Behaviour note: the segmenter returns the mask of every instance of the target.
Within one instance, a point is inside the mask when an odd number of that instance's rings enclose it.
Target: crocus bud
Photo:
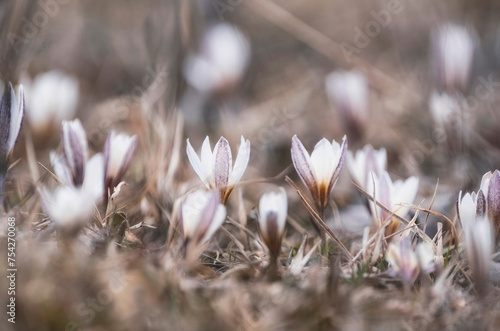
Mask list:
[[[490,223],[486,217],[485,212],[485,200],[481,189],[477,194],[465,194],[462,199],[462,192],[460,191],[457,203],[457,208],[458,214],[463,230],[464,239],[466,247],[466,252],[472,271],[474,278],[474,282],[477,290],[480,295],[485,295],[489,279],[489,265],[494,249],[493,231]]]
[[[382,221],[381,225],[388,224],[385,233],[388,236],[394,234],[399,226],[399,221],[393,214],[403,218],[406,216],[410,208],[408,205],[413,203],[417,195],[419,179],[414,176],[410,177],[404,181],[398,180],[393,183],[388,173],[385,170],[380,177],[372,173],[368,182],[368,188],[367,192],[372,195],[377,202],[388,208],[391,212],[385,210],[371,201],[370,206],[372,213],[376,219]]]
[[[336,105],[340,114],[347,131],[355,137],[361,137],[365,132],[368,122],[368,106],[369,92],[368,85],[364,76],[356,72],[333,72],[326,77],[326,90],[331,102]]]
[[[82,186],[85,175],[85,166],[88,156],[87,137],[79,118],[72,121],[63,121],[62,128],[62,138],[64,157],[69,170],[71,178],[75,186]]]
[[[198,190],[188,196],[182,204],[180,218],[181,228],[184,239],[185,252],[187,256],[196,251],[213,236],[223,223],[226,217],[226,207],[220,203],[220,198],[218,192],[214,190],[212,191]]]
[[[272,192],[264,194],[260,199],[259,206],[259,231],[263,240],[270,252],[272,261],[273,260],[277,259],[279,255],[287,217],[287,197],[285,189],[281,187],[278,193]]]
[[[474,52],[474,44],[470,32],[465,28],[457,25],[447,24],[440,27],[435,33],[432,38],[432,44],[434,68],[434,72],[439,90],[464,92],[468,86],[469,82]]]
[[[187,152],[188,158],[193,168],[206,187],[210,189],[219,189],[221,202],[225,204],[231,192],[241,179],[247,167],[249,161],[251,148],[249,140],[245,140],[242,135],[237,157],[233,168],[231,150],[228,142],[223,136],[219,139],[212,153],[210,143],[208,135],[203,143],[201,153],[201,158],[198,156],[188,140],[187,141]]]
[[[358,150],[354,155],[349,150],[347,157],[347,164],[349,172],[353,180],[362,188],[366,191],[368,186],[368,181],[372,179],[368,176],[373,172],[377,176],[381,176],[382,172],[386,170],[387,158],[386,150],[383,148],[375,151],[371,145],[366,145],[362,150]]]
[[[489,172],[484,175],[481,182],[481,187],[480,191],[484,194],[485,203],[484,207],[487,217],[491,223],[494,231],[495,237],[496,242],[500,241],[500,173],[497,169],[493,173]],[[476,216],[482,216],[481,214]]]
[[[3,127],[0,131],[0,164],[6,169],[8,163],[21,129],[24,116],[25,107],[24,104],[24,93],[22,84],[19,88],[18,94],[17,98],[14,89],[10,83],[9,83],[3,95],[0,105],[0,123]]]
[[[138,143],[137,136],[129,136],[123,133],[117,134],[113,131],[111,131],[105,143],[103,151],[104,163],[105,198],[107,202],[107,198],[108,194],[112,194],[114,189],[121,181],[130,166]]]
[[[35,135],[40,135],[50,133],[50,130],[63,121],[74,117],[79,95],[79,83],[77,79],[60,71],[50,71],[36,76],[33,81],[25,74],[21,77],[27,93],[27,116],[30,125]]]
[[[389,244],[386,254],[386,259],[394,270],[398,273],[407,287],[411,286],[415,281],[419,273],[419,265],[417,257],[411,246],[410,240],[405,237],[397,243],[393,243]]]
[[[235,28],[228,24],[217,24],[209,29],[204,36],[198,54],[189,57],[184,66],[184,72],[187,82],[197,90],[203,93],[219,93],[231,89],[239,82],[247,67],[250,57],[250,45],[244,36]]]
[[[320,213],[323,213],[328,203],[331,192],[338,178],[346,160],[347,144],[347,139],[344,135],[342,146],[334,140],[330,143],[325,137],[317,143],[310,155],[295,134],[292,139],[291,155],[295,169],[304,183],[308,188]]]

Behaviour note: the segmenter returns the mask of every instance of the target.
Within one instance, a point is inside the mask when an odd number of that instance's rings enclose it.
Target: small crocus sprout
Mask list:
[[[468,85],[474,53],[474,43],[472,39],[471,34],[466,28],[457,25],[447,24],[440,27],[434,34],[432,38],[433,60],[436,80],[439,88],[443,90],[464,92]]]
[[[330,143],[325,137],[317,143],[310,155],[295,134],[292,139],[291,155],[295,169],[304,183],[308,188],[321,214],[323,213],[328,203],[331,192],[338,178],[346,160],[347,144],[347,138],[343,136],[342,146],[334,140]]]
[[[104,163],[105,198],[106,201],[108,195],[113,193],[114,189],[121,181],[130,166],[132,162],[133,156],[136,150],[138,142],[136,135],[130,136],[124,133],[116,134],[115,131],[111,131],[105,143],[103,151]]]
[[[389,263],[393,269],[393,270],[397,272],[404,282],[405,286],[410,287],[415,281],[419,273],[419,263],[416,255],[411,246],[409,238],[405,237],[397,243],[390,243],[387,250],[386,255],[386,259]]]
[[[280,187],[278,192],[270,192],[265,194],[260,198],[259,207],[259,216],[258,221],[259,227],[259,231],[264,242],[270,251],[272,263],[277,259],[279,255],[287,217],[287,196],[284,188]]]
[[[368,181],[368,188],[367,192],[373,196],[377,202],[388,208],[392,212],[389,212],[370,201],[370,206],[372,213],[378,221],[379,219],[382,225],[387,224],[385,234],[389,236],[395,233],[399,226],[399,220],[394,215],[404,218],[410,210],[409,204],[413,203],[417,194],[419,181],[418,177],[412,176],[405,180],[398,180],[393,183],[388,173],[385,170],[379,177],[372,172]]]
[[[369,91],[367,82],[362,74],[355,72],[333,72],[326,77],[326,90],[331,102],[336,105],[343,121],[348,131],[356,137],[361,137],[366,129],[368,122],[368,107]]]
[[[250,57],[250,46],[247,40],[237,29],[230,25],[222,23],[214,26],[209,29],[204,36],[198,54],[189,57],[184,66],[184,72],[187,82],[197,90],[202,93],[217,93],[232,89],[241,79],[248,65]]]
[[[73,233],[79,229],[89,221],[92,211],[93,211],[94,201],[91,195],[86,191],[81,189],[77,189],[65,186],[59,186],[51,193],[44,191],[41,192],[42,200],[42,205],[45,212],[55,224],[58,229],[65,233]]]
[[[182,204],[180,218],[181,228],[184,239],[184,244],[186,256],[188,256],[193,252],[197,251],[203,244],[210,240],[223,223],[226,217],[226,207],[220,203],[220,198],[217,190],[208,191],[202,190],[198,190],[188,195]]]
[[[79,95],[79,83],[77,78],[68,75],[60,71],[50,71],[36,76],[33,81],[25,73],[20,77],[26,90],[27,98],[26,102],[27,104],[27,116],[29,123],[35,134],[44,134],[63,121],[74,117]]]
[[[64,157],[69,170],[72,181],[75,186],[82,186],[85,175],[85,165],[87,160],[88,154],[87,139],[85,131],[79,119],[76,119],[72,121],[63,121],[62,126],[62,138]]]
[[[0,123],[2,126],[0,133],[0,162],[3,168],[7,166],[22,126],[25,111],[24,100],[24,93],[23,86],[19,85],[18,97],[16,97],[15,91],[11,84],[9,83],[2,97],[0,105]]]
[[[387,159],[387,154],[385,149],[376,150],[370,145],[365,145],[363,149],[357,151],[353,156],[353,153],[349,151],[347,157],[347,166],[352,179],[362,188],[366,191],[368,186],[368,181],[371,180],[370,173],[373,172],[376,176],[380,176],[386,169]]]
[[[197,155],[187,138],[187,152],[188,158],[194,170],[207,188],[219,190],[222,203],[225,204],[231,192],[241,179],[247,167],[249,161],[251,148],[250,142],[241,136],[241,141],[237,156],[233,168],[232,161],[232,155],[228,141],[222,136],[215,146],[212,152],[208,135],[203,143],[201,151],[201,158]]]

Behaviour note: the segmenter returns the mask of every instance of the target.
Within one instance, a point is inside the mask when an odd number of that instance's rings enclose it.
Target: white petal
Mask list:
[[[459,193],[458,210],[461,223],[464,228],[469,224],[473,224],[475,222],[476,214],[476,203],[471,194],[467,193],[461,198],[462,192],[461,190]]]
[[[332,148],[332,145],[327,139],[323,138],[316,144],[310,158],[313,166],[316,180],[319,183],[328,183],[329,184],[336,166],[338,162],[338,151],[334,152],[334,148]],[[340,149],[340,146],[337,147]]]
[[[223,205],[219,204],[216,211],[209,228],[205,236],[202,241],[202,243],[208,241],[222,225],[224,222],[226,218],[226,207]]]
[[[418,177],[413,176],[405,180],[404,182],[398,180],[394,185],[394,190],[392,193],[393,211],[398,215],[404,218],[410,209],[410,206],[402,206],[399,204],[413,204],[417,194],[419,181]]]
[[[52,167],[56,176],[67,186],[73,186],[73,183],[71,179],[71,175],[67,165],[65,161],[64,160],[63,156],[59,155],[53,151],[51,151],[50,154],[50,159]]]
[[[202,146],[201,153],[201,164],[204,170],[205,177],[204,181],[208,187],[215,188],[214,176],[213,161],[213,155],[211,150],[209,137],[207,136],[204,141]]]
[[[189,139],[187,139],[187,150],[186,148],[188,158],[194,170],[207,187],[209,186],[209,182],[208,184],[207,179],[208,175],[205,172],[204,168],[198,156],[190,143]]]
[[[242,135],[240,145],[231,175],[230,176],[228,185],[230,186],[234,185],[238,183],[242,177],[247,167],[250,157],[251,146],[249,140],[245,140]]]
[[[222,188],[228,186],[229,177],[232,171],[232,157],[231,152],[228,141],[223,137],[221,137],[214,148],[213,155],[213,167],[214,179],[216,188]]]
[[[317,183],[315,175],[315,171],[312,164],[309,154],[295,134],[292,139],[291,155],[294,166],[297,172],[302,180],[311,191],[312,194],[317,187]]]
[[[89,193],[95,201],[96,201],[103,197],[104,191],[104,161],[103,156],[100,152],[91,158],[86,164],[85,178],[81,189]]]

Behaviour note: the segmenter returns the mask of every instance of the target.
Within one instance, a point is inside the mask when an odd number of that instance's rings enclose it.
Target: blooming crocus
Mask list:
[[[187,138],[187,152],[188,158],[194,170],[207,188],[219,190],[221,202],[225,204],[230,194],[242,177],[247,167],[249,161],[251,146],[249,140],[245,140],[242,135],[237,156],[233,168],[231,150],[228,141],[222,136],[215,146],[212,152],[208,135],[203,143],[201,151],[201,158],[197,155]]]
[[[40,74],[35,77],[33,81],[25,74],[20,76],[26,91],[27,97],[26,101],[27,105],[27,116],[29,123],[35,134],[43,134],[49,131],[57,124],[74,117],[79,95],[79,83],[77,78],[68,75],[63,72],[55,70]]]
[[[368,188],[367,192],[373,196],[376,201],[386,207],[391,212],[389,212],[370,201],[370,205],[373,215],[384,224],[388,223],[385,231],[386,235],[391,235],[399,228],[399,220],[394,215],[404,218],[407,214],[410,208],[407,204],[412,204],[416,197],[418,190],[418,185],[419,181],[418,177],[412,176],[405,180],[398,180],[393,183],[388,173],[384,170],[379,177],[372,172],[368,184]]]
[[[419,264],[417,256],[411,247],[411,243],[409,239],[405,237],[397,243],[390,243],[387,250],[386,255],[386,259],[389,263],[393,269],[393,270],[397,272],[404,282],[406,286],[411,286],[415,281],[419,273]]]
[[[313,151],[310,155],[295,134],[292,139],[291,155],[294,166],[301,179],[308,188],[320,213],[323,213],[328,203],[330,194],[334,186],[338,179],[346,159],[347,143],[347,138],[343,136],[342,146],[334,140],[330,143],[325,137],[316,144]]]
[[[130,166],[138,144],[137,136],[129,136],[124,133],[117,134],[113,131],[111,131],[105,143],[103,151],[104,163],[105,196],[107,200],[108,194],[112,194],[114,189],[120,182]]]
[[[184,72],[187,82],[197,90],[202,93],[215,93],[230,89],[238,83],[246,69],[250,58],[250,47],[248,42],[239,30],[228,24],[222,23],[209,28],[202,40],[199,52],[195,55],[189,57],[184,66]]]
[[[343,121],[349,132],[357,137],[362,136],[368,123],[368,107],[369,91],[367,82],[365,78],[362,74],[355,72],[333,72],[326,77],[326,90],[331,102],[336,105]]]
[[[82,186],[85,175],[85,166],[88,156],[88,150],[86,133],[79,119],[76,119],[72,121],[63,121],[62,128],[62,132],[63,154],[67,165],[70,172],[70,176],[75,186]]]
[[[369,175],[372,171],[376,176],[380,176],[386,169],[387,159],[387,154],[385,149],[376,150],[370,145],[365,145],[363,149],[357,151],[353,156],[353,153],[349,151],[347,157],[347,167],[352,178],[358,185],[366,191],[368,186],[368,181],[371,180]]]
[[[199,248],[211,238],[223,223],[226,217],[226,207],[220,203],[220,198],[217,191],[212,191],[198,190],[188,196],[182,204],[180,218],[181,229],[184,239],[185,254],[188,255]]]
[[[473,273],[476,287],[480,295],[484,295],[489,278],[489,268],[491,257],[494,251],[493,231],[485,213],[485,199],[481,189],[477,194],[471,194],[467,193],[462,197],[462,192],[459,193],[459,197],[457,203],[458,215],[463,228],[466,253]]]
[[[41,191],[42,201],[42,205],[46,213],[55,224],[57,228],[66,233],[73,233],[88,222],[93,210],[94,201],[92,196],[85,190],[64,186],[58,186],[53,192]]]
[[[474,44],[470,32],[465,28],[457,25],[447,24],[440,27],[433,36],[432,40],[433,58],[435,74],[439,88],[448,91],[456,91],[463,92],[468,86],[474,53]]]
[[[285,227],[287,215],[287,197],[285,189],[281,187],[278,192],[270,192],[265,194],[260,198],[259,205],[259,216],[258,221],[259,227],[259,231],[263,240],[270,252],[271,256],[271,260],[275,260],[278,258]]]
[[[10,83],[9,83],[4,93],[0,103],[0,124],[2,127],[0,131],[0,212],[3,208],[3,194],[5,183],[5,177],[13,150],[21,129],[24,116],[25,107],[24,106],[24,94],[22,85],[19,86],[18,96],[16,96],[14,89]]]

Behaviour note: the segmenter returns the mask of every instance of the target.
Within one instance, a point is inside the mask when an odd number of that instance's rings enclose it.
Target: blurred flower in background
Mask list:
[[[362,150],[358,150],[354,155],[351,151],[348,151],[347,160],[347,164],[350,175],[357,185],[358,185],[366,191],[368,186],[368,181],[373,180],[369,177],[372,172],[377,176],[381,176],[382,172],[386,170],[387,164],[387,153],[384,147],[376,151],[371,145],[365,145]]]

